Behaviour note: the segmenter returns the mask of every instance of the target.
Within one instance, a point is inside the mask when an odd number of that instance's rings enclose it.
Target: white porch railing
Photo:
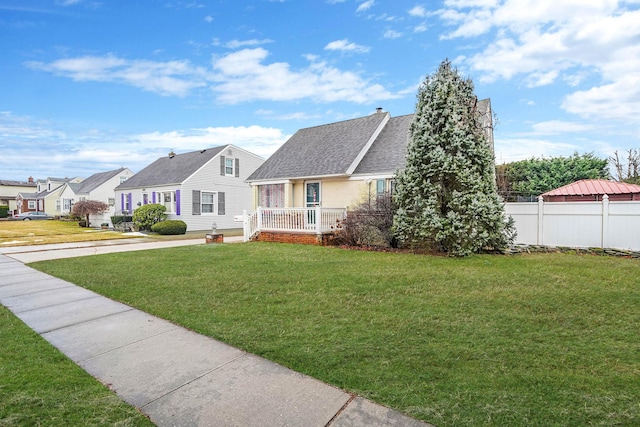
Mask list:
[[[265,208],[259,207],[256,211],[250,214],[245,211],[242,216],[237,216],[235,220],[243,222],[244,236],[244,241],[248,241],[256,234],[261,231],[288,232],[299,232],[319,235],[332,232],[336,230],[336,226],[346,217],[346,208],[325,208],[321,207],[309,208]]]

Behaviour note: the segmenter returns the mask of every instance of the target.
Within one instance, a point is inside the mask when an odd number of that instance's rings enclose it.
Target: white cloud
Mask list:
[[[45,178],[49,176],[87,176],[125,166],[137,172],[159,157],[166,155],[169,151],[186,152],[228,144],[232,144],[267,158],[290,137],[281,130],[273,127],[245,126],[210,127],[170,131],[156,131],[138,134],[118,134],[92,129],[62,129],[59,124],[26,116],[17,116],[11,112],[0,112],[0,146],[3,154],[0,158],[1,179],[26,180],[29,174],[36,178]]]
[[[416,33],[419,33],[427,31],[427,27],[426,23],[423,23],[416,26],[415,26],[413,31]]]
[[[361,12],[369,10],[375,3],[375,0],[366,0],[358,6],[356,12]]]
[[[185,97],[198,88],[209,87],[220,102],[234,104],[259,100],[282,101],[298,100],[307,98],[317,102],[333,102],[340,101],[365,103],[397,98],[401,95],[390,92],[380,85],[364,79],[359,73],[341,70],[321,61],[314,55],[304,56],[311,63],[306,67],[294,71],[287,62],[264,63],[270,52],[262,48],[240,50],[212,60],[211,69],[195,66],[186,60],[162,62],[143,60],[129,60],[110,55],[61,59],[49,63],[29,62],[28,67],[79,81],[89,81],[125,84],[162,95]],[[332,47],[355,51],[364,51],[365,47],[339,41]]]
[[[210,23],[214,21],[214,19],[211,15],[207,15],[206,17],[205,15],[204,21],[208,23]]]
[[[359,45],[355,43],[351,42],[351,43],[346,39],[339,40],[333,41],[327,44],[324,48],[326,50],[336,50],[346,52],[366,53],[370,51],[370,47]]]
[[[387,39],[394,39],[402,37],[402,33],[392,30],[388,30],[384,32],[383,37]]]
[[[418,5],[409,10],[409,14],[412,16],[419,17],[426,17],[427,13],[426,9],[422,6]]]
[[[229,144],[235,145],[263,157],[268,157],[280,147],[291,135],[284,135],[281,129],[255,126],[212,127],[191,129],[187,131],[155,132],[132,136],[131,139],[135,141],[137,146],[152,147],[156,148],[161,147],[166,151],[172,149],[177,152],[185,152]]]
[[[483,36],[484,50],[461,59],[470,72],[479,73],[480,82],[491,83],[503,79],[521,78],[528,88],[563,83],[576,91],[564,99],[562,106],[566,111],[586,117],[604,117],[614,120],[629,120],[637,122],[640,103],[638,84],[640,69],[640,48],[637,42],[640,37],[640,10],[636,9],[639,1],[607,0],[588,2],[581,0],[495,0],[446,0],[445,7],[436,13],[452,29],[441,36],[446,39]]]
[[[156,62],[145,60],[127,60],[110,55],[101,57],[91,56],[56,60],[50,63],[34,62],[29,62],[25,65],[31,68],[46,71],[61,76],[68,77],[76,81],[90,81],[123,83],[165,96],[176,96],[183,97],[196,88],[206,86],[207,75],[203,68],[194,66],[187,60],[178,61]]]
[[[571,122],[555,120],[547,121],[532,124],[533,134],[538,135],[556,135],[568,133],[577,133],[591,131],[594,129],[594,125],[589,123]]]
[[[252,46],[257,46],[274,42],[270,39],[251,39],[249,40],[232,40],[224,44],[224,46],[231,49],[236,49],[241,47]]]
[[[576,151],[580,152],[581,147],[574,144],[563,143],[545,139],[523,138],[501,138],[495,141],[495,149],[496,163],[499,164],[528,159],[534,157],[554,157],[571,155]]]
[[[215,84],[212,88],[218,95],[218,101],[233,104],[258,100],[289,101],[307,98],[319,102],[345,101],[359,103],[367,103],[379,100],[392,99],[399,96],[389,92],[380,85],[371,83],[356,73],[337,69],[324,62],[311,62],[308,67],[293,71],[288,63],[277,62],[264,64],[269,52],[262,48],[242,50],[214,60],[213,66],[217,74],[214,79]]]
[[[614,82],[575,92],[565,97],[561,106],[567,111],[585,117],[601,120],[623,120],[637,125],[640,117],[640,71],[630,75],[616,78]]]

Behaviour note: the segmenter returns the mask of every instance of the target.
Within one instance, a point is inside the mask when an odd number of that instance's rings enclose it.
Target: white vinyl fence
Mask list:
[[[577,247],[592,247],[626,249],[636,251],[640,250],[640,201],[618,201],[610,202],[606,194],[601,202],[544,202],[540,197],[538,203],[506,203],[505,208],[506,214],[514,218],[517,231],[516,243],[536,245]]]

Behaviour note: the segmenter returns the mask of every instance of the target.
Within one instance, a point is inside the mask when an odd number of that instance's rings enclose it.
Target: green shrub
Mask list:
[[[128,215],[115,215],[110,217],[111,221],[114,226],[123,222],[132,222],[132,216]]]
[[[153,225],[167,219],[166,208],[163,204],[147,204],[136,209],[133,214],[133,223],[141,230],[150,231]],[[181,235],[185,233],[177,233]]]
[[[178,220],[164,220],[166,221],[159,222],[151,226],[151,231],[155,232],[162,235],[174,235],[185,234],[187,229],[187,225],[184,221]]]
[[[8,217],[8,213],[9,207],[4,205],[0,206],[0,218],[6,218]]]

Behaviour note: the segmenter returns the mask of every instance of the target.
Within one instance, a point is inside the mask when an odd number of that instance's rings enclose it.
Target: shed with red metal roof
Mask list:
[[[568,202],[591,201],[601,201],[605,194],[608,196],[610,201],[630,201],[635,200],[640,201],[640,185],[629,184],[627,183],[607,180],[585,179],[561,187],[542,194],[543,199],[548,202]]]

